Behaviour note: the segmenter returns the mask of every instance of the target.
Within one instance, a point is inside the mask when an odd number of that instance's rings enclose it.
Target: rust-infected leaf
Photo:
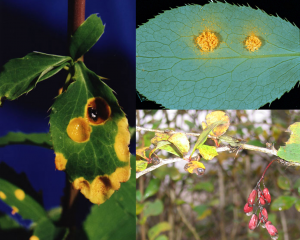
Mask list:
[[[221,111],[214,111],[206,115],[206,123],[204,122],[202,122],[203,131],[207,126],[208,125],[210,125],[218,121],[225,121],[225,123],[218,126],[214,128],[210,134],[214,136],[218,137],[224,134],[227,130],[230,124],[230,120],[228,116],[225,112]]]

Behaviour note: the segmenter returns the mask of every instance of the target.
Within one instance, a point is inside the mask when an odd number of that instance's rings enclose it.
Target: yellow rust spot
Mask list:
[[[56,169],[60,171],[64,171],[66,168],[67,160],[63,155],[62,153],[56,153],[55,162]]]
[[[12,209],[11,214],[14,215],[18,212],[19,212],[19,209],[17,207],[13,206],[12,205]]]
[[[70,138],[74,141],[80,143],[88,141],[90,137],[90,134],[92,130],[87,120],[87,119],[80,117],[78,118],[73,118],[69,123],[67,127],[67,133]]]
[[[129,162],[130,160],[130,154],[128,146],[130,142],[130,134],[128,128],[128,121],[126,117],[123,117],[118,123],[118,132],[116,136],[115,141],[114,148],[116,153],[119,160],[125,162]]]
[[[25,194],[23,190],[19,189],[17,189],[17,191],[16,189],[14,193],[16,198],[21,201],[24,200],[25,196]]]
[[[34,236],[31,236],[29,240],[39,240],[39,238],[38,237],[33,235]]]
[[[200,47],[200,50],[204,52],[208,52],[212,51],[218,46],[219,42],[219,40],[215,33],[209,30],[204,30],[195,40],[196,44]]]
[[[0,198],[4,200],[6,199],[6,196],[4,192],[0,191]]]
[[[109,105],[104,98],[101,97],[98,97],[94,98],[88,99],[87,103],[85,107],[85,116],[88,120],[91,125],[103,125],[109,118],[111,114],[111,109]]]
[[[120,184],[121,182],[125,182],[129,180],[131,174],[131,170],[130,166],[125,166],[127,167],[117,168],[115,172],[110,175],[109,177],[111,184],[111,185],[114,190],[118,190],[120,188]]]
[[[245,45],[247,50],[251,51],[252,52],[256,51],[257,50],[261,47],[262,43],[260,39],[256,36],[254,35],[252,35],[248,37],[247,38],[244,42]]]
[[[103,203],[110,198],[110,196],[114,193],[114,189],[112,189],[112,186],[110,180],[107,176],[97,176],[93,181],[92,183],[89,182],[82,177],[75,179],[73,183],[74,188],[81,191],[81,193],[93,203],[98,205]]]

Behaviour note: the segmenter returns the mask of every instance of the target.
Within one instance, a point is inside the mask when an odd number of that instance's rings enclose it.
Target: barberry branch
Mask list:
[[[143,171],[136,173],[136,178],[138,178],[143,175],[156,169],[166,164],[172,163],[180,161],[186,161],[182,158],[168,158],[170,159],[165,159],[161,161],[161,163],[152,166],[148,168]],[[272,149],[259,147],[247,144],[242,144],[241,147],[243,149],[255,151],[277,156],[277,151],[274,147],[270,148]],[[160,130],[150,129],[136,126],[136,130],[137,132],[142,131],[149,131],[159,133],[164,133],[164,131]],[[218,152],[231,151],[230,147],[226,146],[222,147],[219,147],[215,150]],[[185,133],[186,135],[199,137],[201,133]],[[216,137],[212,136],[207,136],[212,139],[217,139]],[[183,158],[189,158],[189,154],[188,154]],[[172,133],[180,133],[178,132],[172,131]],[[279,163],[283,164],[282,162],[278,161]]]

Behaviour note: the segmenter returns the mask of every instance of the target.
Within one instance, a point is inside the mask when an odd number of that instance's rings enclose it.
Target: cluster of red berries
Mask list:
[[[271,221],[268,221],[268,215],[267,210],[263,207],[266,203],[270,204],[271,200],[271,196],[268,189],[264,186],[263,192],[260,188],[260,181],[259,181],[256,187],[253,189],[248,198],[248,202],[246,203],[244,207],[244,211],[248,217],[249,216],[252,215],[248,226],[250,230],[253,230],[260,225],[264,228],[266,228],[272,239],[274,239],[274,240],[278,238],[278,232],[276,228],[272,225]],[[258,207],[259,211],[259,215],[258,217],[256,213],[253,213],[253,209],[256,197],[257,197]]]

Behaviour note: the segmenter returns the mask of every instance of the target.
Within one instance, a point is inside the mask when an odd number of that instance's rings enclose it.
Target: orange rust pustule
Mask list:
[[[67,127],[67,133],[70,138],[74,141],[80,143],[88,141],[90,137],[90,133],[92,132],[92,128],[90,127],[88,122],[87,119],[80,117],[79,118],[75,118],[71,119]]]
[[[67,160],[63,155],[62,153],[56,153],[55,162],[56,169],[60,171],[64,171],[66,168]]]
[[[209,31],[203,31],[195,40],[198,45],[203,52],[208,52],[212,51],[218,46],[219,42],[218,37],[213,32]]]
[[[256,51],[257,50],[261,47],[262,43],[260,39],[256,36],[254,35],[252,35],[248,37],[247,38],[244,43],[246,47],[246,49],[252,52]]]
[[[99,125],[103,124],[107,121],[111,114],[111,109],[107,102],[103,98],[99,97],[95,97],[97,98],[92,98],[88,100],[85,110],[85,115],[91,125]]]

